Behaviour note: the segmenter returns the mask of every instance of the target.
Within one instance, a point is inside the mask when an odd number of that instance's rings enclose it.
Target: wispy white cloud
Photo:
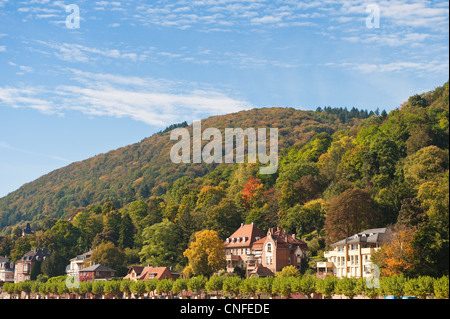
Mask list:
[[[420,76],[426,74],[439,74],[447,72],[449,65],[448,61],[436,60],[425,62],[420,62],[402,61],[386,63],[367,63],[359,62],[361,63],[353,62],[330,63],[322,64],[327,67],[339,67],[370,74],[377,73],[407,73],[416,76]]]
[[[185,82],[178,82],[161,79],[122,76],[107,74],[100,74],[71,69],[66,69],[67,74],[73,74],[72,78],[75,83],[68,85],[60,85],[53,89],[46,87],[28,87],[24,88],[0,87],[0,104],[7,106],[32,108],[48,114],[64,114],[65,111],[74,110],[90,116],[108,116],[120,118],[125,117],[151,125],[164,126],[183,119],[192,119],[217,114],[224,114],[254,107],[250,103],[231,97],[224,93],[208,86]]]
[[[141,55],[137,53],[133,52],[123,52],[123,50],[113,49],[102,49],[90,47],[78,44],[70,43],[57,43],[45,41],[37,40],[35,42],[49,48],[53,50],[52,52],[58,59],[69,62],[81,62],[83,63],[95,61],[106,58],[115,59],[127,59],[133,61],[145,58],[145,55]]]
[[[17,152],[23,153],[36,156],[43,157],[60,161],[68,163],[72,163],[74,161],[58,156],[50,155],[36,152],[20,148],[14,147],[3,141],[0,141],[0,148],[2,148],[10,150]]]

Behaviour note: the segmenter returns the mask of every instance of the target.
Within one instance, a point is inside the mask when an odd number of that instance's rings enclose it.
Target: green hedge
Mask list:
[[[327,277],[322,279],[307,275],[297,276],[284,276],[242,279],[238,277],[220,276],[215,275],[209,278],[199,276],[188,279],[164,280],[133,281],[120,279],[108,281],[80,282],[76,285],[67,285],[66,276],[51,278],[45,282],[29,281],[18,283],[4,283],[1,291],[8,294],[14,298],[18,298],[22,295],[59,296],[67,297],[69,293],[76,294],[84,298],[88,296],[105,296],[105,298],[117,298],[133,294],[136,298],[140,298],[147,294],[158,297],[165,296],[182,296],[189,292],[192,294],[199,295],[207,293],[211,295],[222,295],[230,298],[270,297],[278,296],[282,298],[288,298],[293,294],[301,294],[310,299],[313,293],[319,293],[325,298],[330,298],[338,294],[352,298],[358,295],[362,295],[371,298],[390,295],[399,298],[406,296],[423,299],[428,298],[449,299],[449,276],[444,276],[440,278],[434,278],[426,276],[414,278],[408,278],[401,276],[380,278],[379,287],[374,287],[367,285],[365,279]]]

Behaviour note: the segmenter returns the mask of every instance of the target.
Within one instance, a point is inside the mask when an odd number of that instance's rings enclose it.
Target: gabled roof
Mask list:
[[[262,264],[257,264],[255,269],[250,272],[249,275],[252,276],[261,277],[274,276],[274,274],[270,269],[266,267],[261,265]]]
[[[97,264],[81,269],[80,272],[84,272],[101,271],[110,271],[115,272],[116,270],[110,268],[100,264]]]
[[[386,228],[376,228],[372,229],[368,229],[339,241],[332,244],[329,246],[338,246],[347,244],[366,243],[378,243],[383,242],[385,241],[387,236],[386,233]]]
[[[265,237],[265,233],[260,230],[253,224],[245,224],[247,225],[242,224],[228,239],[228,244],[225,240],[225,247],[240,247],[249,246],[258,239],[257,237],[261,238]]]
[[[283,230],[284,229],[276,228],[271,228],[273,229],[269,229],[268,233],[272,238],[276,244],[278,248],[292,248],[296,246],[300,246],[302,249],[306,250],[307,248],[307,244],[301,240],[296,238],[295,237],[294,235],[290,235]]]
[[[148,267],[144,267],[137,279],[141,280],[158,279],[171,279],[172,277],[170,272],[168,268],[166,267],[154,267],[146,266]]]

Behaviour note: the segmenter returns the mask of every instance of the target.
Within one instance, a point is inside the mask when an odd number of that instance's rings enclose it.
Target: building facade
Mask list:
[[[31,276],[34,269],[36,273],[40,273],[40,265],[45,259],[49,257],[49,253],[48,253],[43,249],[36,248],[26,253],[20,260],[15,263],[15,269],[14,282],[16,283],[31,280]],[[39,269],[34,268],[39,266]]]
[[[14,262],[12,262],[6,257],[0,256],[0,284],[6,282],[14,282],[15,266]]]
[[[226,270],[229,272],[233,272],[235,267],[247,268],[248,269],[253,269],[261,256],[253,252],[253,244],[265,236],[265,233],[260,230],[253,224],[242,225],[228,238],[227,238],[224,244],[226,251]]]
[[[90,250],[87,252],[70,259],[70,263],[66,268],[66,272],[68,276],[73,276],[78,277],[79,273],[80,270],[84,267],[90,266],[94,263],[89,263],[88,261],[91,256],[94,250]]]
[[[381,246],[386,239],[386,228],[377,228],[375,229],[369,229],[339,241],[330,245],[334,249],[330,251],[325,251],[324,256],[327,261],[317,263],[317,277],[324,277],[328,275],[332,275],[340,278],[345,277],[366,278],[372,276],[372,270],[373,266],[371,261],[371,257]]]
[[[128,271],[127,275],[122,279],[129,279],[134,281],[141,280],[149,280],[156,279],[160,280],[165,279],[174,279],[170,270],[168,267],[164,267],[136,266],[132,266]]]
[[[107,267],[100,264],[97,264],[84,268],[80,270],[78,275],[79,281],[87,281],[104,280],[108,280],[114,277],[116,270]]]
[[[269,276],[281,271],[284,267],[292,265],[300,270],[302,259],[307,258],[307,247],[305,243],[294,236],[296,235],[290,235],[280,228],[270,228],[266,234],[261,231],[253,224],[243,225],[229,237],[224,244],[226,252],[227,271],[232,272],[235,267],[246,268],[247,276],[251,275],[260,276]]]

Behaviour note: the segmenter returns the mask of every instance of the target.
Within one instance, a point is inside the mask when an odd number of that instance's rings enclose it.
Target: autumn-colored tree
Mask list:
[[[373,256],[373,261],[380,267],[382,276],[397,276],[402,274],[406,274],[413,271],[417,265],[417,249],[414,244],[415,229],[404,224],[397,224],[393,227],[388,229],[386,233],[387,240],[384,246],[379,249]]]
[[[379,218],[379,214],[369,192],[359,188],[355,188],[346,190],[340,195],[331,199],[329,209],[326,215],[324,229],[326,233],[326,243],[329,244],[350,236],[361,231],[369,228],[376,227]]]
[[[222,187],[218,186],[204,186],[198,195],[197,204],[197,209],[200,210],[204,210],[208,209],[208,208],[216,205],[225,197],[226,193],[224,189]]]
[[[264,190],[264,186],[258,178],[254,177],[250,177],[248,181],[244,186],[243,190],[242,191],[242,201],[244,208],[249,209],[253,206],[254,201],[262,195]]]
[[[189,248],[184,252],[184,256],[188,258],[189,266],[195,275],[203,275],[210,276],[216,271],[225,267],[225,251],[222,240],[219,237],[216,231],[210,230],[203,230],[195,233],[195,239],[190,244]]]

